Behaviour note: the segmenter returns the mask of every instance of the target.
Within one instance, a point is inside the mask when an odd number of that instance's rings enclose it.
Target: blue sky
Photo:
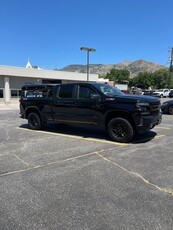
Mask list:
[[[0,41],[0,65],[17,66],[26,66],[28,56],[32,65],[37,65],[46,69],[62,68],[71,64],[86,64],[86,51],[79,51],[82,46],[96,49],[96,53],[90,53],[90,64],[116,64],[125,61],[134,61],[140,59],[154,62],[168,66],[169,52],[170,48],[173,47],[173,29],[172,25],[173,19],[172,13],[173,5],[173,0],[0,0],[0,26],[1,30]]]

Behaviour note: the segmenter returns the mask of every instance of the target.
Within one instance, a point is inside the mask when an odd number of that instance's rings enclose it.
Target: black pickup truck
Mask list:
[[[131,142],[135,134],[144,133],[148,131],[161,122],[160,101],[158,98],[147,96],[125,94],[116,88],[107,84],[94,83],[90,83],[55,84],[42,84],[38,85],[36,84],[26,85],[22,87],[20,102],[20,112],[21,118],[28,119],[28,124],[30,129],[38,130],[43,128],[44,125],[49,121],[64,123],[85,125],[89,126],[90,125],[103,128],[106,130],[111,140],[119,142]]]

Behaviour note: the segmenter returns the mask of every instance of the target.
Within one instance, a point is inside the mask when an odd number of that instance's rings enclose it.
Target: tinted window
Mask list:
[[[43,97],[43,93],[44,92],[40,91],[36,90],[38,91],[30,91],[26,92],[26,96],[27,98],[38,97]]]
[[[34,98],[42,98],[51,97],[52,95],[52,89],[44,88],[39,88],[41,89],[30,90],[26,90],[22,91],[21,96],[21,97]]]
[[[90,98],[91,93],[92,94],[96,94],[93,90],[86,86],[80,86],[79,91],[79,98],[87,98],[85,99]]]
[[[62,98],[72,98],[73,94],[73,85],[61,85],[59,91],[59,97]]]

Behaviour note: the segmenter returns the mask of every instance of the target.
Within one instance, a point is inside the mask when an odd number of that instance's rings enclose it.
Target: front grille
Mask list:
[[[160,102],[151,102],[150,105],[150,110],[152,115],[153,113],[153,115],[159,112],[160,110],[160,106],[161,106]]]

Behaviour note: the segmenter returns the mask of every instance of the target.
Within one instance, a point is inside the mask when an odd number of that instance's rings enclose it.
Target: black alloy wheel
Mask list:
[[[134,135],[134,130],[132,126],[129,122],[129,121],[123,118],[118,117],[111,120],[110,121],[108,124],[107,131],[110,138],[114,141],[126,143],[128,143],[133,139]]]
[[[36,130],[40,130],[42,127],[42,123],[40,118],[38,114],[33,112],[32,114],[31,112],[28,116],[28,124],[30,129]]]

